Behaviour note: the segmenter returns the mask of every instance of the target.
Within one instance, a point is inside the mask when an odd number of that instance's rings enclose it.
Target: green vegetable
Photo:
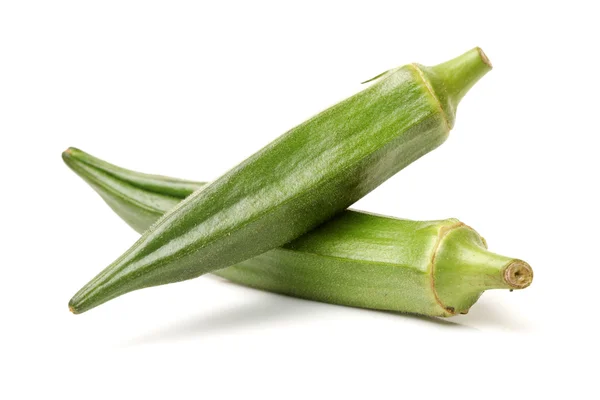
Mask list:
[[[416,313],[434,316],[447,316],[467,312],[484,290],[496,288],[519,289],[527,287],[532,281],[532,270],[525,262],[491,253],[485,249],[485,242],[475,231],[454,219],[421,222],[397,219],[348,210],[292,242],[251,259],[213,273],[237,283],[269,291],[326,302],[360,307]],[[119,168],[76,149],[69,149],[62,155],[67,165],[92,186],[119,216],[140,233],[195,189],[199,189],[207,184],[148,175]]]
[[[471,86],[492,68],[480,49],[473,49],[458,58],[431,68],[413,64],[388,71],[367,89],[333,106],[289,131],[209,185],[191,195],[153,224],[132,247],[80,290],[69,302],[71,312],[81,313],[123,294],[137,289],[190,279],[246,260],[291,241],[341,212],[401,169],[442,143],[453,125],[457,104]]]

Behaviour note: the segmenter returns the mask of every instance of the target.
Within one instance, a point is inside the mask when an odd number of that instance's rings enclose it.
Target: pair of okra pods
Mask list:
[[[476,48],[448,62],[432,67],[412,64],[390,70],[376,77],[368,88],[324,111],[289,131],[213,182],[199,183],[140,173],[120,168],[73,148],[62,153],[65,162],[97,191],[115,212],[142,235],[134,245],[82,288],[69,302],[71,312],[81,313],[123,294],[142,288],[191,279],[210,272],[242,284],[270,291],[321,301],[359,307],[415,313],[432,316],[449,316],[467,312],[485,290],[497,288],[522,289],[532,283],[532,268],[523,261],[489,252],[482,237],[471,228],[455,219],[419,222],[375,215],[346,209],[404,167],[443,143],[454,123],[456,108],[463,96],[492,67],[482,51]]]

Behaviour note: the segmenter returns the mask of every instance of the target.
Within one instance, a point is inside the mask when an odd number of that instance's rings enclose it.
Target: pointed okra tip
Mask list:
[[[89,283],[78,291],[70,300],[68,304],[69,311],[75,315],[83,313],[103,302],[94,302],[93,290],[90,289],[90,285]]]
[[[76,315],[81,313],[81,311],[77,308],[75,303],[74,298],[71,298],[68,304],[69,311],[74,314]]]
[[[75,315],[78,315],[83,313],[94,307],[95,306],[89,307],[84,304],[77,304],[77,303],[74,298],[69,301],[68,307],[70,312]]]
[[[88,304],[87,299],[79,293],[83,292],[81,290],[71,298],[68,304],[69,311],[74,314],[77,315],[85,312],[94,307],[98,304]]]
[[[81,314],[90,310],[114,298],[133,290],[127,279],[114,279],[114,271],[119,270],[121,263],[112,264],[91,280],[76,293],[72,297],[69,302],[69,310],[74,314]]]
[[[76,159],[78,155],[79,155],[83,152],[82,151],[74,147],[68,147],[62,154],[62,158],[67,164],[71,159]]]
[[[71,159],[70,158],[72,155],[73,149],[74,148],[70,147],[63,151],[62,156],[63,160]]]

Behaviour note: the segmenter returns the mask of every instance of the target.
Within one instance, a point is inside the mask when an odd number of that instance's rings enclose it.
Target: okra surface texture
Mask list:
[[[474,49],[450,61],[431,68],[413,64],[387,71],[366,89],[324,111],[289,131],[219,178],[189,196],[167,212],[145,232],[134,245],[81,289],[70,301],[69,308],[74,313],[84,312],[122,294],[143,288],[185,280],[242,262],[293,240],[343,211],[398,171],[441,144],[454,124],[456,106],[469,88],[492,67],[480,49]]]
[[[212,272],[237,283],[268,291],[319,301],[358,307],[415,313],[432,316],[448,316],[466,312],[477,300],[484,290],[496,288],[519,289],[530,285],[533,271],[525,262],[488,252],[482,238],[473,230],[455,219],[436,221],[413,221],[380,216],[357,211],[347,210],[329,221],[288,244],[232,266]],[[141,233],[156,220],[193,191],[204,187],[207,183],[182,181],[166,177],[143,174],[114,166],[76,149],[70,149],[62,155],[67,165],[95,189],[106,202],[125,222]]]

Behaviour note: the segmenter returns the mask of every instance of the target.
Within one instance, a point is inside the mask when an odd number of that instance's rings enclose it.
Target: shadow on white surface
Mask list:
[[[187,321],[173,323],[169,326],[133,338],[123,343],[125,347],[206,337],[258,327],[275,322],[279,323],[286,320],[296,320],[308,317],[317,320],[324,317],[320,314],[330,314],[336,310],[343,312],[355,312],[364,313],[386,317],[387,321],[396,320],[401,323],[426,324],[442,328],[477,330],[473,325],[478,325],[475,321],[467,325],[455,320],[395,312],[362,309],[323,303],[270,293],[262,293],[261,297],[246,303],[231,306],[227,308],[190,317]]]
[[[438,317],[431,317],[422,315],[402,313],[398,312],[369,310],[371,312],[379,312],[398,317],[399,318],[406,318],[412,320],[439,326],[441,327],[457,329],[462,329],[477,330],[477,328],[466,325],[460,323],[455,320],[451,319],[447,319]]]
[[[468,314],[458,316],[453,318],[455,322],[468,326],[488,330],[500,330],[522,332],[530,330],[530,325],[526,322],[517,314],[511,313],[510,310],[502,306],[501,303],[490,298],[482,297],[471,309]]]
[[[215,334],[221,334],[231,331],[241,330],[260,326],[275,321],[282,321],[288,319],[298,319],[304,316],[318,314],[322,308],[316,307],[314,302],[290,298],[280,295],[268,294],[267,296],[245,303],[191,317],[186,321],[175,323],[168,327],[132,339],[122,344],[126,346],[175,341],[183,339],[206,337]]]

